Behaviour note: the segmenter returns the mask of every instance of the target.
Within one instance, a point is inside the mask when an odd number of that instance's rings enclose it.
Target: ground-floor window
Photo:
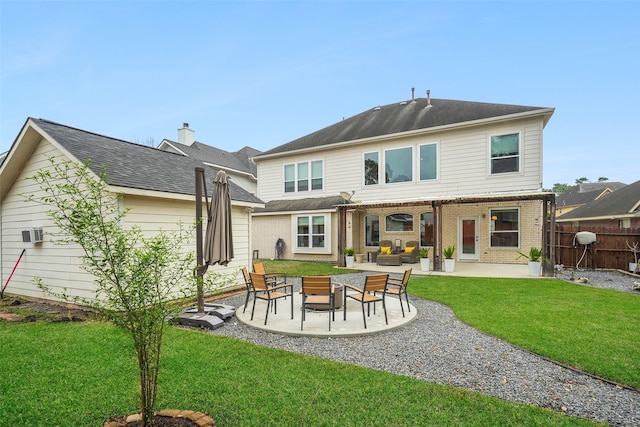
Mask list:
[[[433,212],[425,212],[420,214],[420,246],[434,246],[434,233]]]
[[[491,236],[490,234],[491,247],[519,247],[519,210],[516,208],[507,208],[505,209],[491,209],[490,224]]]
[[[386,232],[409,231],[413,231],[413,215],[408,213],[394,213],[396,214],[386,215]]]
[[[330,250],[330,215],[320,214],[316,215],[301,215],[293,217],[295,226],[294,232],[296,237],[296,252],[312,252],[325,253]]]
[[[380,223],[378,215],[366,215],[365,220],[365,246],[378,246],[380,237]]]

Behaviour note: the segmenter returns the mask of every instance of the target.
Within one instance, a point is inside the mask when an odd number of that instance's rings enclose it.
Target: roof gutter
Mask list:
[[[122,194],[132,196],[177,200],[182,201],[195,201],[195,194],[186,194],[176,193],[142,189],[120,186],[109,186],[107,191],[117,194]],[[231,202],[233,206],[240,206],[256,208],[264,208],[264,203],[241,201],[232,199]]]
[[[258,179],[251,173],[246,172],[231,168],[220,165],[204,161],[202,163],[207,166],[220,170],[224,170],[226,172],[231,172],[238,175],[242,175],[252,179],[254,180],[254,181]]]
[[[640,212],[634,212],[636,213],[613,214],[597,216],[590,217],[570,218],[565,218],[565,214],[556,218],[555,222],[579,222],[583,221],[604,220],[611,220],[631,218],[640,218]]]

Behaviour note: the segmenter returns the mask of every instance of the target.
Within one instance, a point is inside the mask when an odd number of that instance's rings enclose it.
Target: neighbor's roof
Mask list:
[[[604,218],[611,219],[627,217],[640,217],[640,181],[637,181],[613,192],[605,197],[592,201],[561,216],[556,219],[557,222],[562,222]]]
[[[200,142],[196,141],[190,146],[173,141],[168,140],[164,140],[160,147],[164,144],[168,144],[175,149],[194,159],[225,169],[236,171],[251,175],[255,178],[257,175],[257,169],[255,163],[249,159],[262,153],[260,151],[247,146],[235,152],[229,152]]]
[[[593,201],[602,196],[608,188],[612,192],[626,186],[626,184],[619,182],[610,182],[606,182],[586,183],[582,183],[572,187],[567,191],[558,195],[556,200],[558,207],[580,205]]]
[[[91,160],[91,169],[96,173],[100,174],[102,166],[106,167],[107,174],[111,185],[122,187],[190,195],[195,195],[195,167],[202,167],[205,171],[206,183],[212,185],[216,171],[204,166],[201,161],[154,148],[100,135],[42,119],[29,119],[66,150],[80,161]],[[230,181],[230,198],[235,201],[263,204],[263,202],[252,194]]]
[[[267,151],[256,157],[258,159],[289,152],[303,150],[336,144],[407,132],[468,124],[479,121],[522,115],[543,115],[545,125],[553,113],[553,108],[486,103],[440,99],[431,99],[431,107],[427,107],[428,103],[427,98],[416,98],[414,103],[412,100],[376,107],[312,133]]]

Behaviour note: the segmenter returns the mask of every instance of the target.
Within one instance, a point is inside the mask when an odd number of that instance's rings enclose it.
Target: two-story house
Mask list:
[[[414,98],[393,104],[378,106],[253,157],[257,165],[258,197],[266,203],[265,208],[255,210],[253,217],[253,247],[264,259],[275,256],[275,244],[280,238],[285,242],[283,258],[340,262],[343,247],[352,247],[361,254],[377,250],[380,240],[391,240],[399,250],[409,241],[418,241],[422,247],[432,247],[435,268],[440,269],[443,247],[456,246],[455,258],[461,261],[495,263],[515,263],[519,251],[527,252],[531,246],[543,247],[550,208],[555,210],[555,195],[542,192],[543,130],[555,110],[551,108],[474,102],[430,98],[428,91],[427,98]]]

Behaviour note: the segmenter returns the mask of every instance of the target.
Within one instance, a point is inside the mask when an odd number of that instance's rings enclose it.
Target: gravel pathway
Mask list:
[[[228,322],[225,326],[210,332],[266,346],[386,371],[436,383],[455,386],[516,402],[535,405],[560,412],[617,426],[640,426],[640,392],[605,382],[584,374],[566,368],[479,331],[458,320],[450,308],[436,302],[409,297],[418,312],[417,318],[409,324],[392,332],[362,337],[336,338],[290,337],[258,330],[237,322]],[[628,292],[638,292],[631,289],[635,278],[612,272],[576,272],[574,278],[589,277],[588,286],[598,286]],[[340,275],[340,281],[362,282],[364,272],[351,275]],[[244,294],[224,299],[227,304],[239,306],[244,303]],[[569,280],[571,272],[565,270],[564,274]]]

